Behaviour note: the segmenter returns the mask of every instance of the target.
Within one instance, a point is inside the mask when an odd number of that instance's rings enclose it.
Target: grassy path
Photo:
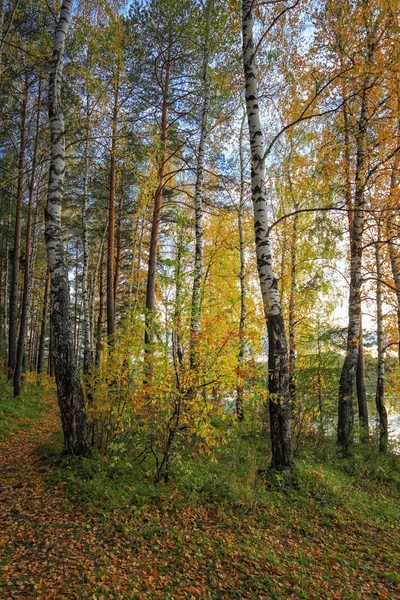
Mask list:
[[[60,428],[56,406],[52,403],[43,416],[29,429],[13,434],[0,444],[0,598],[87,599],[193,598],[214,599],[274,599],[299,598],[322,599],[400,598],[398,575],[400,571],[400,535],[397,522],[363,519],[341,503],[335,510],[312,498],[300,502],[294,497],[271,495],[270,505],[260,507],[233,507],[223,503],[200,507],[172,502],[173,492],[144,507],[127,506],[113,510],[90,508],[71,502],[63,486],[48,483],[49,466],[43,463],[35,450]],[[389,503],[399,502],[394,498],[388,498]]]

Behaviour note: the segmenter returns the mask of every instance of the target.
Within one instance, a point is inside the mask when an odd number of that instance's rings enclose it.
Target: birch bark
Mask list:
[[[272,252],[269,234],[267,200],[265,180],[264,139],[261,125],[258,98],[258,84],[254,50],[253,31],[253,18],[252,14],[253,0],[242,0],[243,63],[245,82],[245,94],[251,153],[251,179],[255,237],[258,272],[268,332],[269,407],[272,453],[271,468],[293,467],[293,455],[290,418],[291,420],[287,343],[282,312],[278,294],[277,283],[274,272]]]
[[[51,137],[51,150],[47,204],[45,212],[45,233],[51,285],[51,306],[52,346],[58,398],[64,435],[64,448],[67,453],[86,455],[90,450],[90,442],[83,393],[77,369],[74,353],[69,303],[70,303],[67,266],[65,260],[61,221],[64,179],[65,175],[65,135],[64,120],[61,102],[61,87],[65,44],[65,40],[71,19],[73,0],[63,0],[59,20],[56,27],[50,72],[48,105]]]

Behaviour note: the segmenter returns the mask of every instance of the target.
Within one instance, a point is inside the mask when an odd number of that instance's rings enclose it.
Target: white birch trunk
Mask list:
[[[64,435],[64,448],[67,453],[80,454],[87,454],[91,448],[87,425],[84,398],[73,350],[73,342],[69,303],[70,303],[67,266],[65,261],[61,221],[64,179],[65,175],[65,134],[63,113],[61,103],[61,93],[65,40],[71,19],[73,0],[63,0],[59,19],[55,33],[49,84],[49,96],[48,101],[51,138],[51,151],[47,205],[45,213],[45,233],[51,285],[51,304],[52,346],[58,396]]]
[[[252,0],[242,0],[243,63],[245,80],[245,93],[251,152],[251,179],[255,237],[258,271],[265,315],[267,321],[269,349],[268,367],[269,371],[269,406],[272,452],[271,468],[289,467],[293,466],[293,456],[290,421],[291,416],[290,403],[287,344],[283,318],[273,266],[273,259],[269,235],[267,201],[265,182],[264,139],[261,125],[258,98],[258,86],[254,50],[253,31]]]

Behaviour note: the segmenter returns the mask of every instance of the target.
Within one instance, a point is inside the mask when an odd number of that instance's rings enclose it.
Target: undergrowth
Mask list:
[[[116,462],[95,453],[89,458],[61,456],[62,438],[58,435],[46,441],[38,450],[44,461],[51,465],[48,477],[52,483],[63,484],[72,502],[83,503],[105,511],[119,507],[157,505],[219,506],[230,510],[248,512],[269,509],[274,505],[286,506],[289,512],[298,509],[312,509],[329,519],[343,512],[362,521],[384,524],[400,518],[400,506],[398,499],[400,488],[400,456],[379,453],[371,444],[357,447],[351,457],[344,459],[337,456],[334,441],[328,438],[320,445],[305,444],[293,470],[280,472],[268,471],[269,455],[265,452],[266,438],[262,431],[248,431],[245,424],[232,428],[228,436],[228,443],[220,447],[214,456],[202,455],[194,458],[190,453],[176,464],[173,478],[168,485],[154,484],[151,465],[132,463],[127,456]]]

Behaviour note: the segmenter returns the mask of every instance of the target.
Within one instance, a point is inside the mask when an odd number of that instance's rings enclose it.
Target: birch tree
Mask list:
[[[291,418],[287,343],[283,316],[278,294],[277,283],[273,266],[273,259],[269,231],[267,201],[267,192],[265,182],[265,146],[261,123],[258,92],[258,82],[255,58],[253,32],[253,0],[242,0],[243,65],[245,82],[245,94],[251,156],[251,189],[253,205],[255,238],[258,272],[268,332],[268,344],[269,398],[268,405],[269,409],[272,451],[271,467],[276,468],[293,467],[293,455],[290,418]]]
[[[53,52],[50,71],[48,105],[51,139],[51,153],[49,169],[49,183],[45,216],[45,234],[51,286],[51,308],[52,346],[59,404],[64,435],[64,448],[67,453],[86,455],[90,450],[90,441],[85,409],[84,398],[74,354],[69,302],[70,302],[67,266],[65,260],[61,221],[65,167],[65,133],[64,118],[61,100],[61,88],[66,37],[71,19],[73,0],[63,0],[59,19],[55,30]]]

